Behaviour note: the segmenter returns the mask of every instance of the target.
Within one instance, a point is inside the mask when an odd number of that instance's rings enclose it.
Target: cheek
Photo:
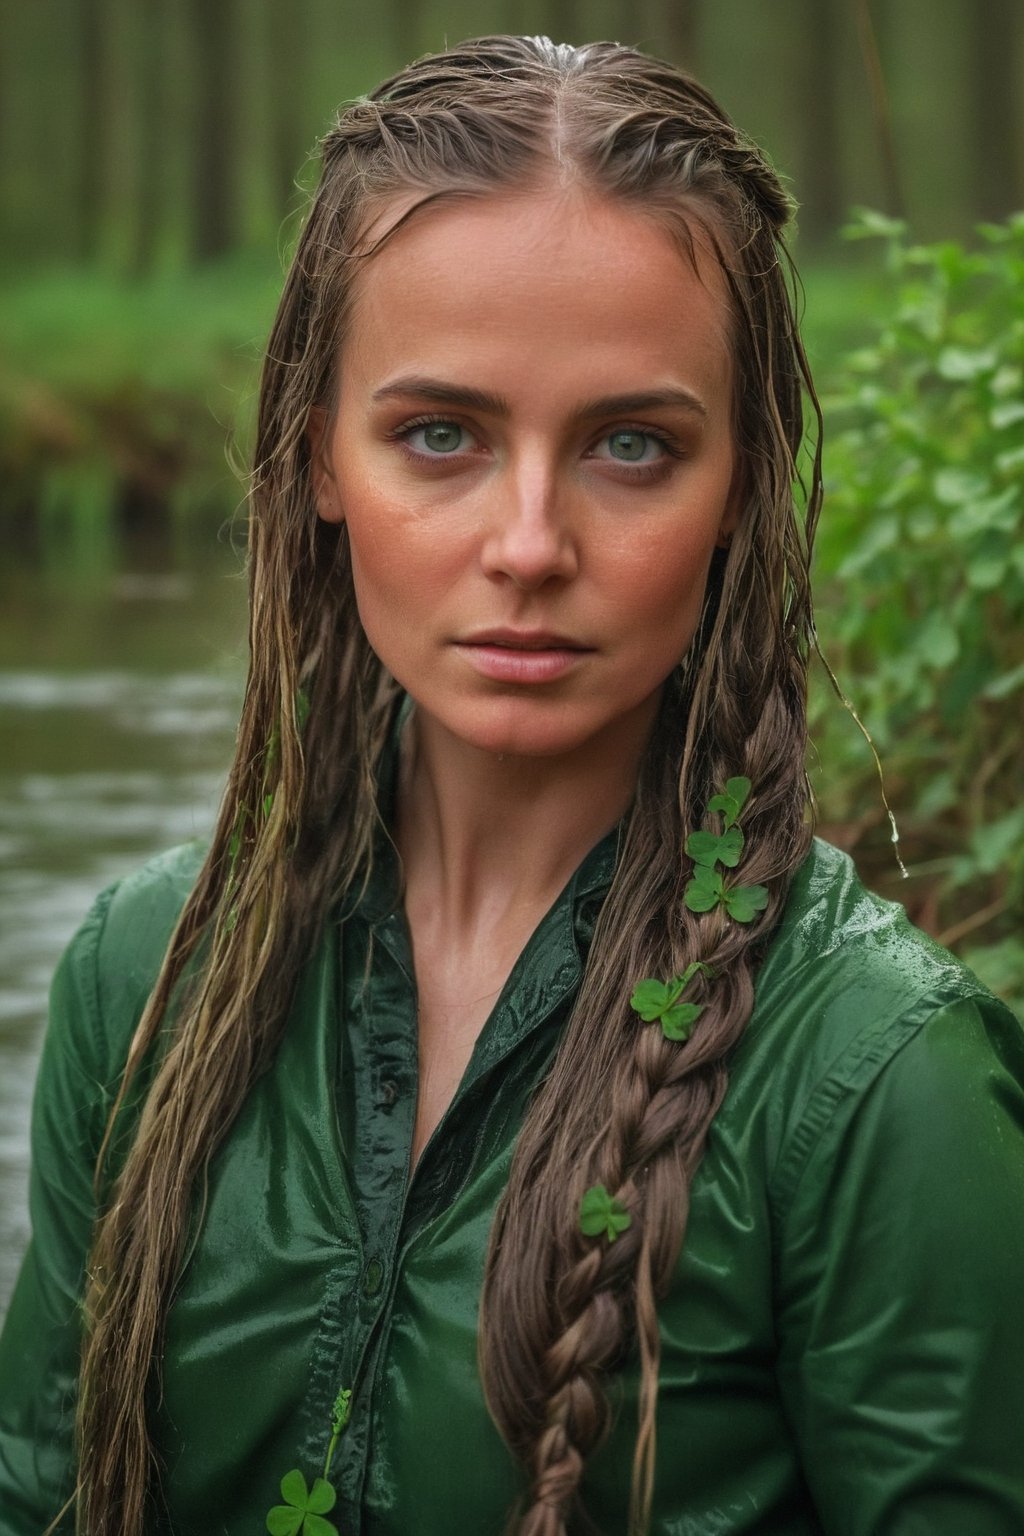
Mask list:
[[[446,541],[438,537],[438,530],[423,519],[397,510],[391,497],[376,501],[362,497],[357,504],[350,501],[347,524],[354,590],[359,617],[372,647],[388,667],[401,669],[403,656],[410,657],[429,640],[457,578]]]
[[[691,637],[701,612],[714,545],[713,537],[705,530],[698,536],[682,537],[678,535],[667,541],[658,541],[639,554],[634,546],[631,559],[624,550],[617,568],[617,580],[624,595],[628,592],[637,630],[646,643],[653,643],[658,650],[675,651],[677,659]]]

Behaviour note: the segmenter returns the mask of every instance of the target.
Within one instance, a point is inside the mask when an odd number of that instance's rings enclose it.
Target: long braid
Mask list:
[[[685,1230],[689,1185],[727,1085],[726,1063],[752,1008],[754,955],[777,919],[785,888],[772,838],[757,839],[757,806],[751,804],[742,881],[771,885],[770,903],[758,922],[745,929],[718,912],[699,917],[684,908],[681,888],[654,916],[647,933],[602,951],[603,965],[590,969],[556,1061],[520,1138],[509,1186],[493,1234],[481,1344],[493,1411],[504,1434],[532,1466],[534,1504],[521,1523],[521,1536],[561,1534],[586,1460],[608,1427],[602,1377],[637,1337],[641,1362],[640,1419],[634,1473],[632,1527],[644,1529],[652,1491],[656,1381],[660,1350],[656,1306],[671,1280]],[[677,975],[696,957],[708,964],[712,974],[689,994],[704,1005],[699,1023],[684,1046],[667,1041],[659,1028],[642,1025],[625,1005],[632,984],[643,975]],[[600,1182],[632,1213],[632,1224],[615,1243],[594,1243],[578,1230],[579,1201],[586,1187]],[[594,941],[595,947],[638,913],[638,893],[622,880],[608,897]],[[589,1023],[606,987],[614,985],[621,1001],[616,1030],[596,1037]],[[720,783],[735,766],[764,783],[767,767],[754,742],[750,756],[726,762]],[[632,856],[629,830],[621,863],[660,891],[657,868]],[[808,832],[800,825],[787,854],[796,861],[806,849]],[[664,913],[673,913],[675,932],[665,930]]]

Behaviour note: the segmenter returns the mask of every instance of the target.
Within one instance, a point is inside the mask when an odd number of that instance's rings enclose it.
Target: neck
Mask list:
[[[452,930],[491,924],[514,912],[540,914],[549,907],[588,851],[616,824],[631,803],[651,720],[639,720],[625,751],[621,734],[607,744],[591,741],[578,751],[553,758],[497,755],[457,739],[436,722],[413,714],[403,740],[396,832],[409,894],[430,895],[435,921]]]

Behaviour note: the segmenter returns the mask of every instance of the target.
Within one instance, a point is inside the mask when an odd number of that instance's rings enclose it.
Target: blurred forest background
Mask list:
[[[245,461],[261,347],[315,165],[315,142],[338,106],[417,54],[486,31],[545,32],[562,41],[609,35],[671,58],[696,72],[786,173],[800,206],[795,249],[807,290],[806,333],[827,416],[827,497],[817,560],[822,648],[878,748],[910,878],[900,881],[871,749],[821,674],[814,685],[815,780],[824,830],[855,853],[863,871],[1019,1005],[1024,997],[1024,855],[1020,723],[1024,684],[1024,382],[1024,4],[1008,0],[389,0],[0,0],[0,548],[1,851],[7,871],[0,908],[0,1155],[16,1181],[23,1173],[25,1104],[52,962],[97,886],[164,844],[210,825],[229,750],[243,667],[243,483],[231,464]],[[6,1203],[0,1171],[0,1252],[18,1247],[21,1197]]]

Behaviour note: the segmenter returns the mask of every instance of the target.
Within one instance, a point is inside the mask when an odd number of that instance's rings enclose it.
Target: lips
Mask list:
[[[572,638],[555,632],[543,630],[521,630],[505,627],[500,627],[472,633],[462,638],[457,644],[472,647],[491,647],[530,652],[562,651],[585,652],[593,648]]]
[[[558,632],[535,629],[529,630],[500,626],[471,633],[455,642],[456,648],[473,670],[494,683],[520,685],[552,683],[576,668],[595,649]]]

